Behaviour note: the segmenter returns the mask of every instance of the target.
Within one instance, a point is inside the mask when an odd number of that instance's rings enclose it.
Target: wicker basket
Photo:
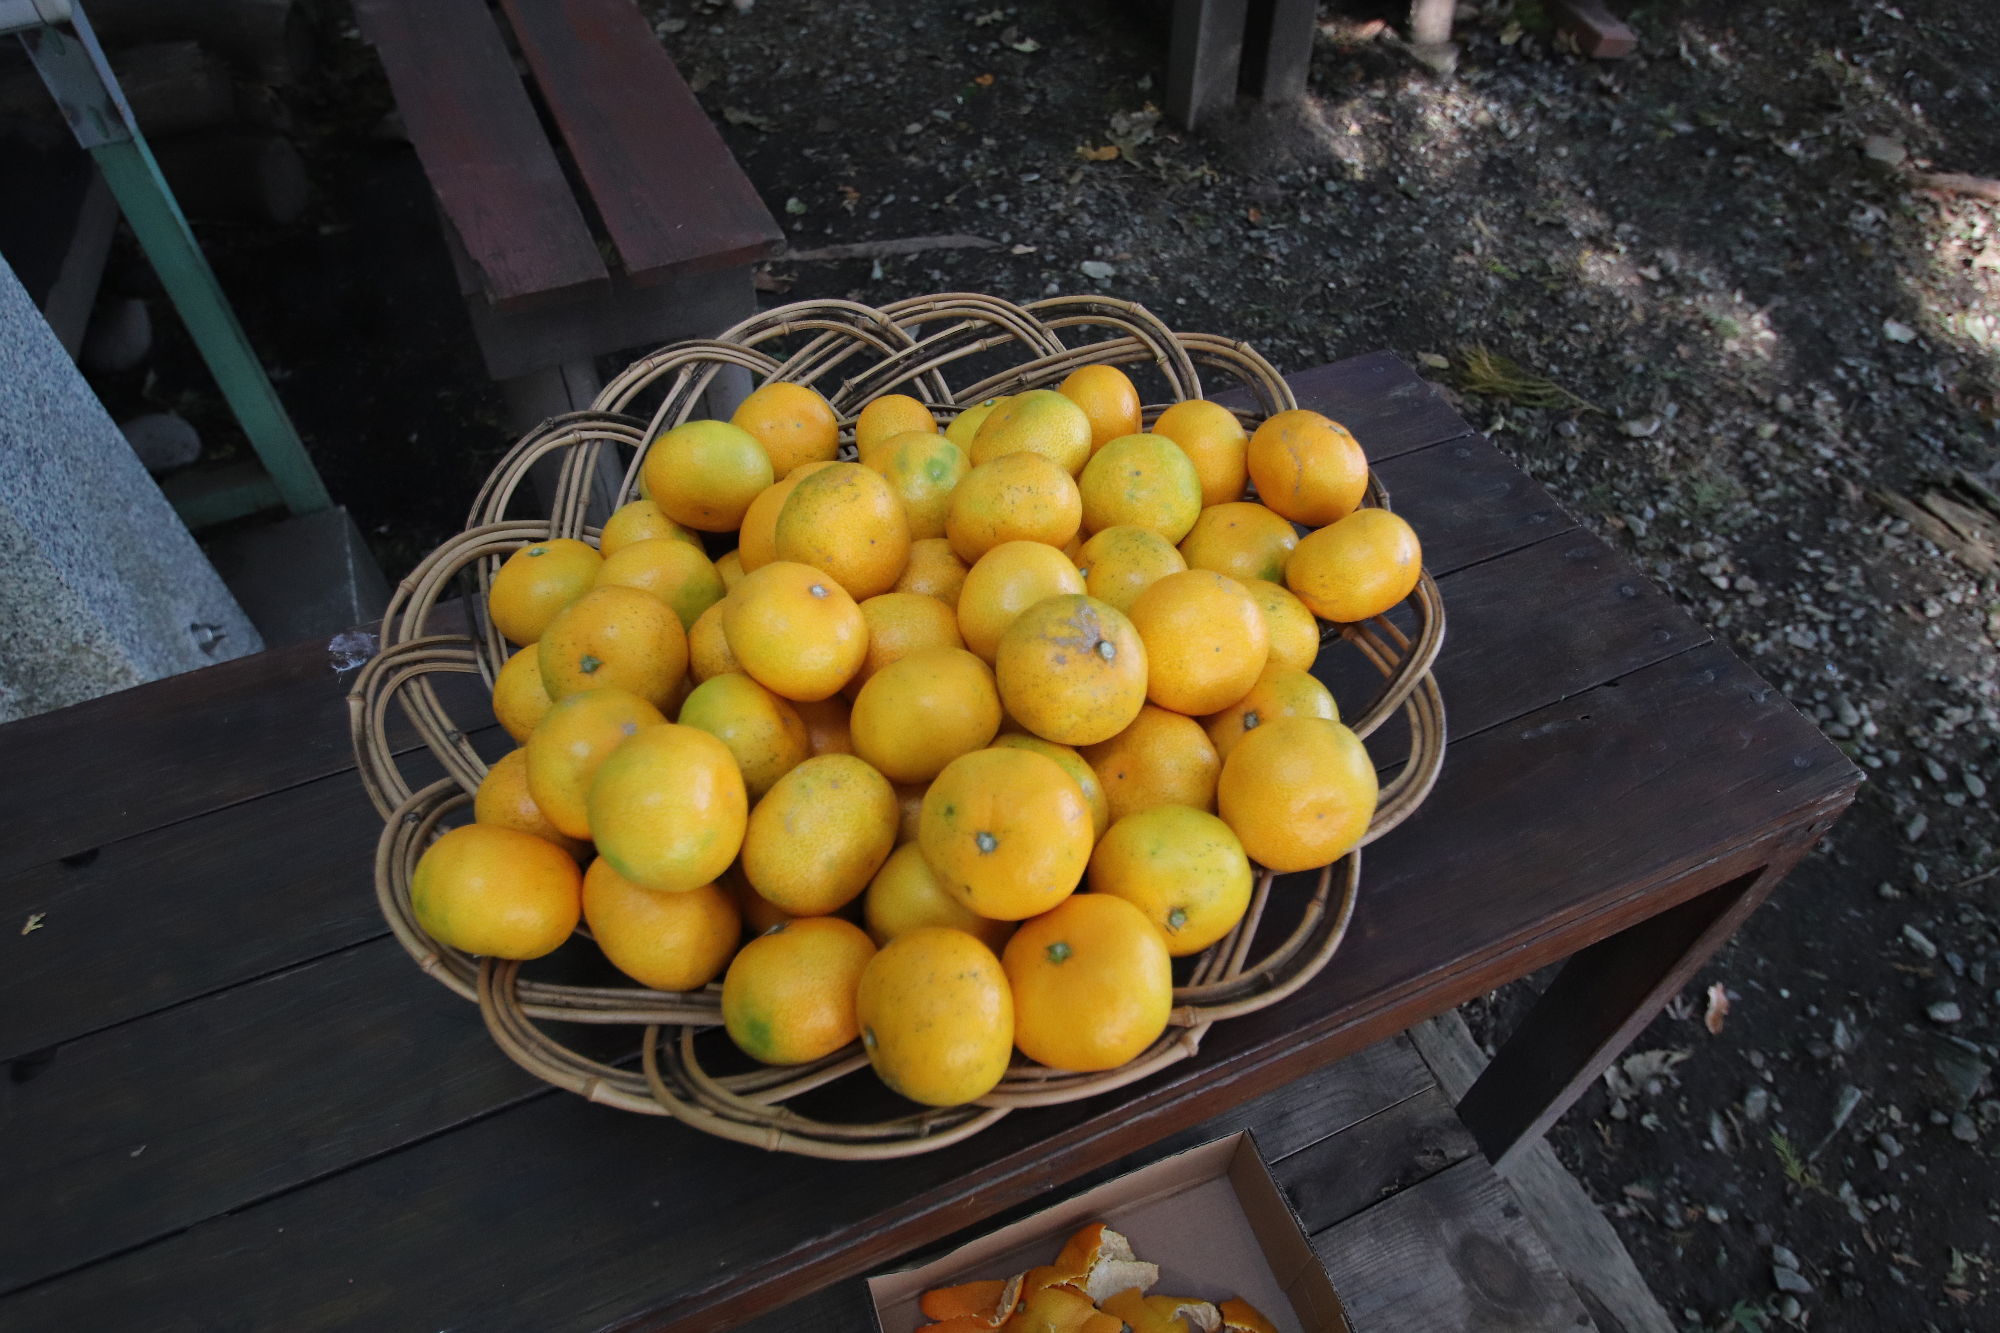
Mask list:
[[[486,585],[503,559],[519,547],[554,537],[592,538],[589,489],[603,450],[625,451],[623,500],[633,495],[644,445],[665,429],[699,415],[699,398],[722,367],[817,386],[847,423],[871,397],[903,390],[944,412],[994,395],[1053,385],[1083,364],[1120,364],[1144,385],[1163,381],[1168,403],[1205,395],[1196,367],[1221,372],[1255,400],[1245,423],[1297,406],[1286,383],[1247,345],[1212,335],[1174,333],[1141,306],[1094,298],[1057,298],[1020,306],[976,294],[940,294],[873,308],[842,301],[799,302],[745,322],[714,340],[678,343],[634,364],[605,388],[592,410],[549,420],[518,442],[486,480],[466,530],[427,557],[399,586],[383,623],[381,651],[358,676],[349,699],[359,774],[385,822],[374,865],[378,899],[390,928],[422,969],[480,1007],[489,1031],[509,1057],[542,1079],[603,1104],[677,1119],[714,1135],[761,1147],[829,1158],[871,1159],[925,1152],[969,1137],[1013,1110],[1104,1094],[1194,1054],[1210,1024],[1273,1004],[1312,980],[1339,946],[1356,904],[1361,851],[1274,895],[1272,873],[1259,873],[1250,908],[1238,928],[1194,960],[1164,1036],[1127,1064],[1107,1073],[1067,1074],[1018,1060],[1000,1085],[977,1104],[852,1123],[789,1109],[786,1102],[868,1067],[857,1046],[804,1068],[747,1068],[719,1035],[719,985],[683,994],[522,978],[520,964],[472,957],[434,942],[414,922],[408,890],[416,861],[446,821],[462,822],[486,767],[467,739],[467,728],[489,725],[487,713],[455,721],[432,686],[436,673],[475,673],[489,689],[508,648],[484,616]],[[1407,635],[1387,618],[1326,630],[1325,643],[1357,651],[1384,679],[1376,698],[1347,722],[1365,740],[1400,709],[1408,718],[1408,760],[1385,788],[1363,846],[1407,818],[1433,787],[1442,757],[1445,717],[1430,668],[1442,643],[1445,615],[1428,572],[1409,600],[1415,631]],[[582,1055],[538,1023],[635,1025],[645,1031],[638,1070]],[[399,767],[387,723],[394,699],[448,776],[413,791]],[[532,463],[554,453],[562,459],[551,517],[507,518]],[[945,374],[973,357],[1005,368],[954,391]],[[439,604],[461,594],[462,633],[429,632],[456,612]],[[814,1103],[883,1103],[880,1093],[860,1098],[820,1097]],[[1369,503],[1388,504],[1371,477]]]

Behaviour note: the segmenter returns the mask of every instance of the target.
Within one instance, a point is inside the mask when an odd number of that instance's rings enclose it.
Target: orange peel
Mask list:
[[[1163,1295],[1147,1297],[1138,1288],[1129,1288],[1099,1301],[1099,1308],[1106,1313],[1116,1315],[1135,1333],[1218,1333],[1222,1326],[1221,1316],[1216,1306],[1204,1300]]]
[[[1129,1238],[1101,1223],[1093,1223],[1070,1236],[1052,1267],[1073,1275],[1070,1280],[1095,1302],[1130,1288],[1148,1291],[1158,1280],[1159,1266],[1136,1259]]]
[[[1021,1274],[1008,1279],[979,1281],[927,1291],[920,1297],[919,1308],[927,1318],[936,1321],[941,1332],[949,1324],[949,1333],[971,1333],[975,1330],[991,1330],[1003,1327],[1020,1304],[1024,1279]]]
[[[1277,1333],[1275,1325],[1254,1307],[1239,1297],[1222,1303],[1218,1309],[1221,1320],[1220,1333]]]
[[[1072,1285],[1058,1284],[1044,1287],[1032,1293],[1004,1326],[1005,1333],[1123,1333],[1124,1323],[1118,1316],[1101,1313],[1090,1297]]]

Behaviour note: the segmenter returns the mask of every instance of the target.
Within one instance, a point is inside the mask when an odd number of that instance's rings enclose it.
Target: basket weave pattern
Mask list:
[[[633,497],[646,441],[701,413],[700,398],[724,366],[815,386],[842,416],[844,440],[861,405],[886,392],[908,392],[943,415],[995,395],[1053,386],[1084,364],[1118,364],[1143,383],[1164,381],[1167,400],[1144,410],[1148,424],[1170,403],[1211,394],[1199,371],[1220,372],[1253,402],[1239,413],[1248,426],[1298,405],[1278,372],[1246,344],[1211,335],[1175,333],[1140,306],[1095,298],[1057,298],[1019,306],[977,294],[939,294],[874,308],[843,301],[800,302],[746,321],[713,340],[677,343],[635,363],[605,387],[591,410],[549,420],[520,440],[488,476],[464,531],[432,552],[399,586],[383,622],[380,653],[359,674],[349,698],[359,773],[385,824],[374,863],[378,899],[390,928],[421,969],[480,1007],[489,1032],[508,1056],[540,1078],[604,1104],[673,1118],[734,1141],[821,1157],[867,1159],[929,1151],[968,1137],[1016,1108],[1065,1102],[1110,1091],[1193,1055],[1211,1024],[1276,1003],[1312,980],[1339,946],[1355,908],[1362,856],[1359,848],[1282,897],[1309,894],[1302,906],[1272,914],[1289,925],[1267,924],[1274,875],[1260,870],[1248,913],[1232,932],[1196,959],[1163,1037],[1124,1066],[1094,1075],[1061,1072],[1018,1060],[999,1086],[976,1104],[856,1122],[808,1116],[785,1103],[867,1067],[858,1045],[810,1066],[715,1073],[703,1065],[722,1051],[697,1035],[720,1024],[718,984],[683,994],[522,978],[520,963],[475,958],[435,942],[415,924],[409,880],[421,853],[447,824],[463,823],[486,766],[467,738],[491,716],[452,717],[433,683],[440,674],[476,674],[489,690],[510,649],[484,615],[488,583],[502,561],[520,547],[560,536],[595,542],[590,484],[606,449],[625,464],[619,502]],[[1406,819],[1434,785],[1444,749],[1444,708],[1430,669],[1442,643],[1445,613],[1428,572],[1408,601],[1415,629],[1407,634],[1386,617],[1326,631],[1324,651],[1357,651],[1383,678],[1374,700],[1345,721],[1364,741],[1400,710],[1408,720],[1409,754],[1385,787],[1363,846]],[[538,1025],[552,1022],[643,1027],[641,1062],[636,1070],[585,1056]],[[447,776],[414,789],[400,768],[389,724],[393,700]],[[510,518],[533,464],[551,454],[560,460],[559,480],[547,518]],[[971,357],[1013,364],[954,390],[946,374]],[[435,632],[455,596],[467,625],[457,633]],[[1371,477],[1368,504],[1389,503]]]

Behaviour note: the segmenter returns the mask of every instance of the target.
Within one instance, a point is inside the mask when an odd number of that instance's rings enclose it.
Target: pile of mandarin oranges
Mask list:
[[[1160,1038],[1171,1015],[1172,959],[1198,953],[1230,933],[1251,902],[1255,864],[1285,873],[1330,864],[1364,837],[1378,797],[1374,765],[1312,670],[1325,623],[1360,622],[1401,602],[1419,581],[1420,545],[1404,519],[1362,502],[1369,472],[1359,444],[1343,426],[1310,410],[1281,411],[1249,431],[1231,410],[1203,399],[1174,404],[1145,430],[1134,384],[1116,368],[1092,364],[1047,388],[977,403],[940,426],[931,409],[904,394],[874,398],[853,421],[854,461],[841,459],[841,420],[812,387],[767,381],[727,420],[688,420],[653,439],[640,468],[640,497],[609,515],[596,542],[555,538],[516,549],[491,578],[487,613],[515,650],[496,674],[494,712],[519,747],[490,767],[466,824],[430,844],[410,882],[415,921],[437,941],[475,955],[531,960],[569,941],[581,921],[611,964],[650,989],[692,991],[719,979],[722,1025],[744,1054],[771,1065],[809,1064],[858,1041],[890,1089],[934,1107],[975,1101],[997,1085],[1016,1051],[1055,1070],[1098,1071],[1122,1065]]]

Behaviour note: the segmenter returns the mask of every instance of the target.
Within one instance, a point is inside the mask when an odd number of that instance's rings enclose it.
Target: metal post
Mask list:
[[[70,6],[73,35],[43,21],[21,31],[24,46],[82,146],[91,152],[123,213],[284,504],[297,515],[331,508],[331,499],[157,166],[81,10]],[[50,0],[26,0],[44,16],[54,12]]]

